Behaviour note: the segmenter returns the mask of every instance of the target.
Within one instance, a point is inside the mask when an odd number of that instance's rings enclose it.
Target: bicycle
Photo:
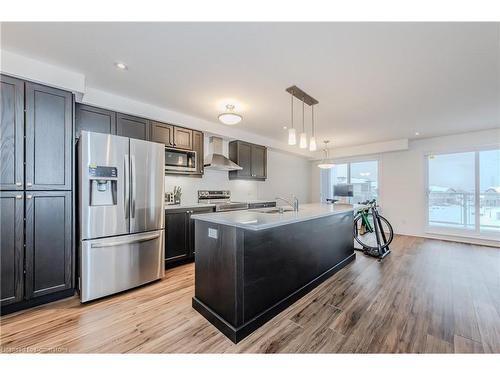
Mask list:
[[[363,252],[367,255],[376,257],[380,260],[386,257],[390,252],[389,246],[393,239],[393,229],[390,222],[378,213],[377,205],[375,199],[358,203],[366,207],[359,209],[354,219],[353,233],[354,239],[363,247]]]

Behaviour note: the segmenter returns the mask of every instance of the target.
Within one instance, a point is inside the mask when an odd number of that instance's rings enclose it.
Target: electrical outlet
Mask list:
[[[208,237],[216,239],[218,238],[218,230],[213,228],[208,228]]]

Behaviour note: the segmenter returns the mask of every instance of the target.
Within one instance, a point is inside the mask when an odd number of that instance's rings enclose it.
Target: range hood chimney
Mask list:
[[[222,138],[213,136],[209,138],[209,155],[205,158],[204,165],[206,169],[226,171],[240,170],[243,168],[238,165],[223,155],[222,148]]]

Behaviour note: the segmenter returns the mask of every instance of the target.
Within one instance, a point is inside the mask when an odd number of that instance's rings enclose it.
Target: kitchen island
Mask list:
[[[193,307],[230,339],[236,343],[300,298],[350,262],[355,258],[352,235],[353,209],[351,205],[307,204],[301,206],[298,212],[292,211],[279,212],[277,208],[192,215],[195,222],[195,295],[192,301]]]

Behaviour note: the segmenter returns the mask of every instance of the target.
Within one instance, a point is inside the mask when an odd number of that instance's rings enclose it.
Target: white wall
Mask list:
[[[260,199],[264,200],[268,199],[273,200],[278,196],[289,197],[296,194],[302,204],[310,201],[310,192],[311,170],[309,161],[301,157],[269,149],[268,154],[267,174],[268,178],[264,181],[229,180],[227,172],[206,169],[203,178],[169,175],[165,177],[165,185],[166,191],[172,191],[174,186],[181,186],[183,195],[181,199],[183,204],[197,203],[197,190],[230,190],[234,201],[244,201]],[[223,141],[223,152],[227,157],[227,141]],[[208,146],[208,137],[205,137],[205,154],[209,153]]]
[[[489,130],[446,136],[415,140],[410,141],[408,151],[390,152],[376,155],[366,156],[364,160],[373,159],[379,159],[379,177],[380,195],[379,200],[383,214],[392,224],[396,233],[419,236],[455,239],[459,238],[426,233],[426,164],[425,155],[431,153],[466,151],[491,146],[500,146],[500,129]],[[319,170],[316,166],[316,162],[312,162],[311,187],[311,200],[317,202],[320,196]],[[487,243],[489,241],[474,241]]]

